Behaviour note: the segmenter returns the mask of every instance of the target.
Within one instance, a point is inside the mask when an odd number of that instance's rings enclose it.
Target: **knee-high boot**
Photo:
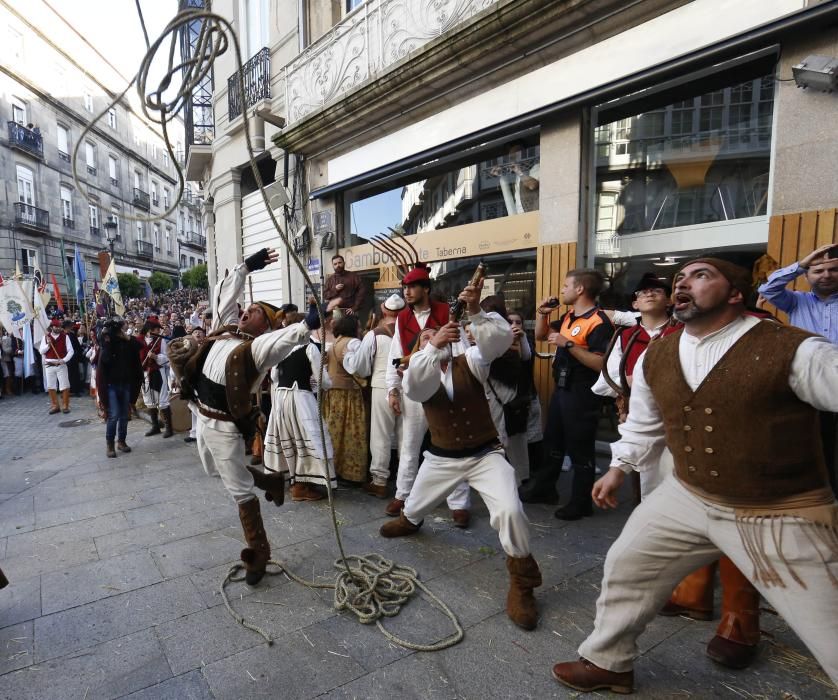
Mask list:
[[[510,578],[510,587],[508,592],[506,610],[508,617],[516,624],[524,629],[531,630],[537,626],[538,614],[536,603],[533,593],[533,589],[542,585],[542,576],[537,563],[532,556],[522,557],[507,557],[506,563]]]
[[[159,410],[162,417],[164,427],[163,438],[168,438],[173,435],[172,418],[171,407],[167,407]]]
[[[722,617],[714,638],[708,643],[707,653],[710,658],[725,666],[738,669],[748,667],[755,657],[760,636],[759,612],[760,594],[750,582],[728,558],[723,556],[718,563],[722,588]]]
[[[249,585],[256,585],[265,574],[267,561],[270,557],[270,546],[263,525],[258,498],[253,498],[238,504],[240,518],[247,545],[242,551],[240,555],[246,569],[245,582]]]
[[[683,579],[675,589],[660,614],[666,616],[684,615],[696,620],[711,620],[713,615],[713,605],[715,574],[717,561],[696,570]]]
[[[593,466],[585,465],[573,465],[573,477],[570,502],[555,511],[555,517],[562,520],[577,520],[583,517],[591,516],[593,512],[591,493],[595,480],[595,470]]]
[[[62,393],[63,413],[70,413],[70,389],[63,389]]]
[[[55,414],[60,412],[60,407],[59,403],[57,390],[51,388],[48,390],[50,401],[51,406],[48,414]]]
[[[149,408],[149,415],[151,419],[151,427],[145,434],[145,436],[150,436],[158,434],[161,432],[158,413],[158,409],[156,407],[152,408]]]

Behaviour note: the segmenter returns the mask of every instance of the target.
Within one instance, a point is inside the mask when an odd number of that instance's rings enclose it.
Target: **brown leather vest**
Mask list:
[[[649,345],[643,361],[644,374],[663,417],[667,443],[674,457],[676,474],[681,481],[708,494],[745,503],[767,504],[776,499],[791,496],[829,486],[822,450],[817,409],[798,399],[788,384],[791,364],[799,344],[812,334],[768,321],[762,321],[746,333],[726,352],[695,391],[689,387],[681,370],[679,345],[683,329]]]
[[[360,390],[360,386],[354,379],[352,375],[345,370],[342,363],[344,357],[349,343],[353,338],[344,336],[337,339],[328,353],[328,370],[333,389],[356,390]]]
[[[467,451],[482,447],[497,439],[497,430],[492,420],[483,384],[469,370],[465,355],[460,355],[452,359],[453,400],[449,399],[444,387],[441,385],[435,394],[423,404],[430,431],[433,446],[448,451]]]

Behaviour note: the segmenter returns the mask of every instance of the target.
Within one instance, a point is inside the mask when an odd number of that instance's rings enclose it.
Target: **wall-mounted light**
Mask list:
[[[838,89],[838,59],[817,55],[810,55],[800,63],[792,67],[793,77],[798,88],[810,88],[823,92],[832,92]]]

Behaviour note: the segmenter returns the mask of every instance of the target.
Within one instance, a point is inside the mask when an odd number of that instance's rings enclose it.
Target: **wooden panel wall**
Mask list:
[[[560,289],[565,276],[568,271],[576,267],[577,246],[576,242],[563,243],[538,247],[537,254],[536,303],[548,296],[559,296]],[[535,362],[534,379],[542,403],[542,407],[546,409],[554,385],[550,361],[537,358]],[[546,342],[536,342],[536,351],[547,353],[552,351]],[[559,312],[550,317],[554,320],[567,310],[567,306],[561,306]]]
[[[767,254],[781,267],[787,266],[801,259],[818,247],[832,243],[838,243],[838,209],[828,209],[772,216],[769,223],[769,236]],[[790,289],[805,291],[809,288],[804,275],[800,276],[790,285]],[[784,322],[788,321],[786,314],[775,309],[772,305],[765,303],[764,307]]]

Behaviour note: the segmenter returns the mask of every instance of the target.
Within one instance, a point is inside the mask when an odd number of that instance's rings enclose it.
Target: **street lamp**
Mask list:
[[[106,237],[112,260],[114,257],[114,248],[118,235],[118,224],[112,215],[108,215],[108,220],[103,224],[106,231]]]

